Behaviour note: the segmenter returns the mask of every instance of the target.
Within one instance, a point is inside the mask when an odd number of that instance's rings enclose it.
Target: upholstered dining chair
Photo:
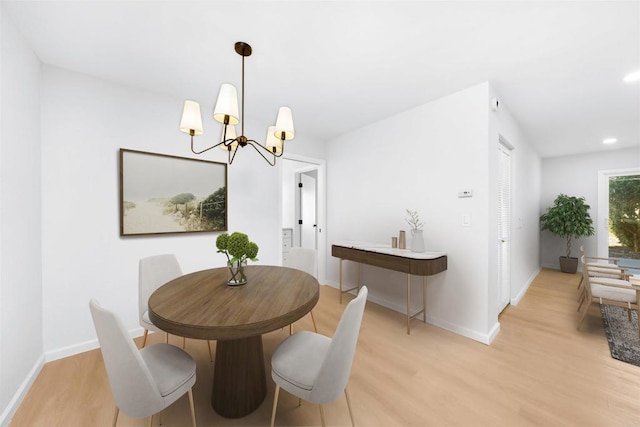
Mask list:
[[[163,254],[144,258],[139,261],[139,320],[140,324],[144,329],[144,336],[142,346],[144,349],[147,339],[149,330],[159,332],[160,330],[150,321],[148,310],[148,301],[152,293],[161,286],[183,274],[177,258],[174,254]],[[213,360],[211,344],[208,340],[208,348],[211,362]],[[182,347],[185,348],[186,340],[183,336],[183,343]],[[168,342],[168,334],[167,332],[165,342]]]
[[[317,273],[318,269],[317,264],[317,252],[315,249],[299,247],[291,247],[287,257],[283,264],[283,266],[300,270],[305,272],[311,275],[317,279]],[[313,310],[311,310],[310,313],[315,332],[318,332]],[[290,336],[292,333],[292,324],[289,327]]]
[[[595,277],[628,280],[629,276],[628,268],[618,266],[619,258],[605,257],[598,257],[586,256],[583,245],[580,246],[581,260],[584,256],[584,260],[589,268],[589,277]],[[584,282],[584,273],[580,279],[578,286],[580,292],[578,300],[579,304],[577,310],[579,312],[586,299],[586,290],[583,286]]]
[[[92,299],[89,304],[110,384],[112,393],[116,406],[112,426],[116,426],[120,410],[131,417],[138,418],[149,417],[149,426],[151,426],[153,415],[166,408],[187,392],[189,399],[193,427],[196,423],[192,389],[196,379],[196,364],[192,357],[182,349],[166,343],[158,343],[139,350],[136,346],[119,318],[112,312],[101,307],[96,300]]]
[[[613,305],[619,306],[627,309],[629,320],[631,320],[631,310],[638,311],[636,292],[629,281],[616,278],[604,277],[597,277],[592,275],[590,270],[592,267],[586,261],[585,256],[581,256],[581,260],[582,264],[586,303],[582,309],[578,325],[578,329],[580,329],[585,318],[591,303],[595,303]]]
[[[279,394],[281,388],[296,396],[300,399],[319,404],[322,425],[326,426],[323,404],[335,401],[344,391],[352,425],[355,424],[347,387],[368,292],[367,286],[362,286],[357,297],[350,302],[345,309],[332,339],[309,331],[300,331],[286,338],[277,348],[272,357],[272,377],[276,385],[271,421],[271,427],[274,426]]]

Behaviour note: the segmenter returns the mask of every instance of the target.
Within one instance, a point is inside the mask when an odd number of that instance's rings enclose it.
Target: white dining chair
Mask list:
[[[197,426],[196,421],[192,390],[196,380],[196,364],[192,357],[182,349],[166,343],[158,343],[139,350],[136,346],[119,318],[112,312],[101,307],[96,300],[92,299],[89,305],[112,392],[116,406],[112,426],[116,426],[120,410],[132,418],[149,417],[149,426],[151,426],[153,415],[166,408],[186,393],[188,394],[193,427]]]
[[[145,348],[149,330],[157,332],[161,330],[150,321],[148,310],[148,300],[152,293],[161,286],[183,274],[177,258],[174,254],[163,254],[144,258],[139,261],[139,320],[140,324],[144,329],[144,334],[142,348]],[[211,345],[210,341],[207,341],[210,359],[213,360]],[[186,344],[186,340],[183,336],[183,342],[182,347],[185,348]],[[168,334],[167,332],[165,342],[168,342]]]
[[[293,247],[289,251],[287,257],[283,262],[283,266],[300,270],[305,272],[311,275],[317,279],[318,272],[317,261],[317,251],[311,248]],[[312,309],[310,313],[315,332],[318,332],[315,318]],[[292,323],[289,327],[290,336],[292,333]]]
[[[363,286],[356,297],[346,307],[334,334],[333,338],[308,331],[297,332],[284,340],[277,348],[272,357],[272,377],[276,385],[271,422],[271,426],[274,426],[279,394],[281,388],[303,400],[319,404],[322,426],[326,425],[323,405],[335,401],[344,391],[352,425],[355,424],[347,387],[356,347],[368,292],[367,286]]]

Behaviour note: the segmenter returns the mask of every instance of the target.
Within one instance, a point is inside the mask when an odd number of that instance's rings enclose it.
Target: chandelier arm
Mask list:
[[[230,165],[232,164],[239,147],[238,146],[236,150],[229,150],[228,151],[228,164]],[[233,151],[233,155],[230,153]]]
[[[254,140],[249,140],[248,139],[247,144],[253,147],[262,157],[268,163],[272,166],[275,166],[276,162],[275,155],[270,151],[266,148]],[[264,150],[273,156],[273,162],[264,155],[259,149],[260,148]]]
[[[195,154],[201,154],[214,148],[219,146],[220,145],[225,143],[227,141],[223,141],[212,146],[201,151],[195,151],[194,148],[194,139],[192,134],[191,139],[191,151]]]

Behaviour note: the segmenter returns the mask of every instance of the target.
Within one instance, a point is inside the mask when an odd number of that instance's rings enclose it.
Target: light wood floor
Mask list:
[[[518,306],[508,307],[500,317],[501,331],[490,347],[414,319],[411,336],[406,336],[404,316],[371,303],[367,304],[349,386],[356,422],[361,426],[640,426],[640,368],[611,359],[598,306],[592,305],[581,332],[576,330],[578,316],[576,305],[578,276],[543,269]],[[114,406],[99,349],[50,363],[45,366],[14,417],[11,427],[32,426],[109,426]],[[187,340],[187,351],[197,359],[197,382],[194,389],[198,426],[263,426],[269,423],[274,387],[270,377],[269,359],[274,349],[289,333],[285,330],[264,335],[264,344],[269,388],[267,398],[258,410],[245,418],[233,420],[218,417],[210,407],[212,369],[205,341]],[[306,403],[297,408],[297,399],[283,391],[280,396],[276,425],[320,425],[318,406]],[[338,292],[323,285],[319,305],[313,310],[321,332],[331,336],[344,307],[338,304]],[[190,426],[188,400],[184,396],[154,420],[154,426]],[[350,425],[345,399],[341,399],[325,408],[329,425]],[[144,426],[144,421],[121,415],[118,426]],[[296,328],[311,330],[311,320],[309,316],[296,323]],[[162,340],[160,334],[155,334],[151,342]],[[180,344],[179,338],[172,337],[173,342]]]

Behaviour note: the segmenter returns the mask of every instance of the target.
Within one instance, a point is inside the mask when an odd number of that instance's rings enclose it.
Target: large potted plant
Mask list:
[[[585,203],[584,197],[576,197],[560,194],[555,198],[553,206],[548,207],[546,211],[540,218],[542,230],[547,230],[556,235],[566,239],[566,256],[559,257],[561,271],[567,273],[575,273],[577,269],[578,258],[571,258],[571,239],[590,236],[594,234],[593,222],[589,213],[590,206]]]

